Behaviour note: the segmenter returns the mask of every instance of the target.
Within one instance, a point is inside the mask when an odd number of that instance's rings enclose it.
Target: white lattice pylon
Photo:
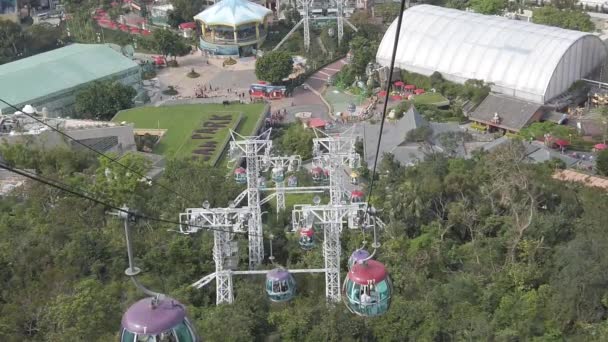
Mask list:
[[[180,214],[180,229],[183,233],[188,234],[195,233],[202,229],[209,228],[213,229],[214,237],[213,258],[215,263],[216,299],[216,304],[227,303],[232,303],[234,299],[232,280],[232,276],[229,272],[225,272],[233,262],[229,258],[236,254],[232,249],[233,232],[244,232],[244,223],[248,220],[249,212],[249,208],[190,208],[184,213]]]
[[[341,252],[340,237],[341,228],[346,217],[353,214],[358,215],[364,215],[366,208],[365,204],[329,204],[325,205],[295,205],[292,214],[292,218],[293,222],[314,222],[315,224],[324,228],[324,233],[323,252],[325,264],[326,292],[326,298],[328,302],[337,302],[341,300],[340,256]]]
[[[231,130],[232,141],[230,143],[230,149],[233,151],[239,149],[243,154],[246,161],[247,179],[247,190],[248,206],[250,214],[248,227],[249,237],[249,269],[254,269],[257,265],[261,264],[264,258],[263,233],[261,214],[259,178],[260,164],[264,157],[268,158],[272,144],[270,137],[270,129],[257,136],[242,136]]]

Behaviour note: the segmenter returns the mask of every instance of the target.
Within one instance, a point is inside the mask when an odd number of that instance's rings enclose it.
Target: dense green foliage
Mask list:
[[[601,191],[552,180],[553,164],[533,165],[524,163],[524,147],[515,141],[492,154],[478,154],[471,160],[449,159],[436,153],[415,167],[403,168],[387,154],[379,166],[379,178],[373,200],[387,226],[379,235],[382,245],[376,257],[389,268],[395,292],[388,314],[368,321],[348,313],[342,305],[325,306],[323,275],[297,275],[298,295],[290,304],[271,304],[264,297],[261,277],[235,278],[236,304],[214,307],[214,286],[196,290],[187,286],[213,270],[211,233],[183,236],[166,230],[175,226],[142,220],[132,226],[136,260],[144,272],[140,279],[151,288],[168,293],[188,305],[190,317],[205,340],[218,341],[280,340],[287,341],[605,341],[608,337],[608,285],[605,223],[608,219],[608,202]],[[141,296],[122,273],[127,266],[121,222],[105,213],[107,208],[32,182],[0,201],[0,335],[3,341],[110,341],[117,338],[122,312]],[[223,206],[241,190],[220,170],[198,162],[170,160],[160,182],[180,193],[188,194],[196,204],[141,181],[117,167],[88,155],[64,150],[32,151],[22,144],[0,149],[7,162],[88,191],[118,206],[123,202],[147,215],[175,220],[180,211],[208,199],[212,206]],[[267,232],[274,234],[274,254],[279,262],[289,267],[319,267],[323,264],[320,248],[305,253],[297,247],[297,236],[284,230],[290,215],[265,215]],[[349,252],[360,246],[364,236],[358,231],[342,231],[343,271]],[[147,165],[137,157],[126,157],[126,163],[145,172]],[[246,264],[246,248],[241,248],[242,264]]]
[[[470,6],[475,12],[483,14],[492,15],[500,14],[507,6],[507,2],[504,0],[470,0],[469,3]]]
[[[386,3],[375,5],[374,10],[375,15],[382,18],[383,22],[389,24],[395,19],[399,16],[400,7],[400,3],[389,2]]]
[[[481,80],[467,80],[464,84],[460,84],[446,80],[442,76],[439,72],[435,72],[429,77],[419,74],[402,70],[401,75],[402,80],[406,83],[415,85],[418,88],[422,88],[428,91],[430,89],[434,88],[439,93],[451,100],[459,99],[463,100],[467,100],[477,104],[481,103],[490,92],[490,85],[485,83]]]
[[[543,122],[536,122],[520,130],[519,135],[527,140],[531,138],[534,139],[539,139],[543,138],[545,134],[549,134],[555,138],[564,139],[568,139],[570,135],[576,134],[576,130],[572,127],[564,125],[559,125],[549,121]]]
[[[350,87],[357,77],[364,77],[367,65],[375,60],[375,56],[380,42],[376,39],[378,36],[374,33],[370,31],[370,35],[366,35],[365,32],[358,32],[356,36],[350,41],[350,49],[353,53],[353,59],[352,63],[343,66],[339,73],[336,74],[336,85],[341,88]]]
[[[257,78],[274,84],[280,83],[283,79],[288,77],[293,71],[293,61],[292,57],[289,53],[281,51],[272,51],[264,54],[264,56],[256,60],[255,67],[255,73]]]
[[[190,52],[190,48],[179,35],[169,30],[155,30],[153,34],[153,45],[156,51],[157,51],[163,55],[165,59],[169,56],[173,57],[174,62],[178,56],[182,56],[186,55]]]
[[[604,150],[599,152],[596,161],[596,169],[599,174],[604,176],[608,176],[608,150]]]
[[[423,126],[411,130],[406,133],[405,140],[407,142],[424,142],[428,140],[432,135],[432,129],[428,126]]]
[[[276,149],[282,154],[287,155],[296,154],[301,156],[302,160],[307,160],[312,158],[312,153],[311,149],[313,138],[315,138],[314,132],[310,129],[305,129],[301,123],[295,123],[283,128],[277,129],[273,132],[274,136],[273,138],[277,143]]]
[[[168,18],[168,22],[172,27],[177,28],[179,24],[193,21],[193,17],[199,13],[200,13],[203,8],[204,4],[204,0],[171,0],[170,2],[173,6],[173,10],[169,12]]]
[[[19,58],[27,57],[35,54],[48,51],[56,48],[62,46],[67,38],[63,35],[63,26],[55,26],[48,24],[38,24],[25,28],[11,21],[0,19],[0,64],[11,62]]]
[[[117,81],[109,80],[94,82],[76,94],[76,118],[92,119],[109,121],[118,111],[133,107],[133,102],[136,92],[133,87],[125,85]]]
[[[591,32],[595,30],[595,26],[588,14],[580,10],[566,9],[561,9],[551,6],[544,6],[533,10],[533,15],[532,19],[534,23],[546,25],[587,32]]]

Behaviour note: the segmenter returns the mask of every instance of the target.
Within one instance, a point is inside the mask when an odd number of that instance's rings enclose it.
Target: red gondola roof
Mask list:
[[[404,88],[406,89],[410,89],[411,90],[416,89],[416,86],[411,84],[406,84]]]
[[[353,190],[351,193],[351,197],[364,197],[364,193],[362,191],[358,190]]]
[[[388,275],[385,266],[381,263],[375,260],[368,260],[367,262],[354,264],[351,269],[348,273],[348,279],[358,284],[363,285],[368,285],[370,280],[374,282],[374,283],[378,283],[386,279]]]
[[[325,120],[318,118],[311,118],[308,122],[308,126],[312,128],[322,128],[326,126],[326,124],[327,124]]]
[[[378,96],[383,97],[385,97],[387,93],[387,92],[383,90],[379,92],[378,95]]]
[[[323,169],[322,168],[317,166],[317,167],[312,168],[311,171],[311,172],[316,173],[322,173],[323,171]]]
[[[195,29],[196,27],[196,23],[194,22],[185,22],[187,23],[183,23],[179,24],[179,28],[183,30],[190,29]]]
[[[608,145],[603,143],[600,143],[593,146],[598,150],[603,150],[608,149]]]
[[[400,81],[398,81],[393,84],[396,86],[404,86],[404,82]]]
[[[415,88],[414,93],[419,95],[420,94],[426,93],[425,92],[425,90],[423,89],[416,89]]]
[[[567,146],[570,145],[569,141],[563,139],[559,139],[555,141],[555,144],[561,147]]]
[[[311,237],[314,235],[314,230],[311,228],[304,228],[300,230],[300,236],[304,236]]]
[[[246,173],[246,169],[245,169],[241,167],[238,168],[234,171],[236,175],[237,174],[244,174]]]

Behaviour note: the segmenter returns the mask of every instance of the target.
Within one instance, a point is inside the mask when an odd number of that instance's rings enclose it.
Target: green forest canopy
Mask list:
[[[567,340],[606,341],[608,337],[607,311],[608,305],[608,236],[604,233],[608,216],[608,201],[604,192],[552,180],[553,164],[522,164],[523,146],[517,142],[492,154],[478,154],[471,160],[449,159],[436,154],[414,167],[404,168],[387,155],[379,167],[381,176],[373,199],[388,227],[379,234],[382,246],[377,257],[389,269],[395,290],[392,306],[386,316],[365,320],[347,312],[344,306],[327,307],[324,303],[324,276],[298,275],[298,297],[289,304],[275,305],[266,301],[261,278],[236,278],[236,304],[216,307],[213,285],[198,291],[188,285],[213,271],[212,236],[209,232],[187,237],[166,231],[177,227],[142,221],[135,224],[133,237],[137,262],[144,271],[141,281],[186,303],[191,317],[205,341],[243,341],[271,339],[289,341],[456,341],[523,340],[548,341]],[[0,341],[111,341],[117,338],[122,312],[141,296],[123,275],[127,263],[121,222],[105,214],[106,208],[34,183],[0,200]],[[42,176],[57,178],[116,204],[123,203],[148,215],[176,220],[179,212],[192,205],[160,188],[135,181],[132,176],[89,155],[65,150],[37,151],[21,146],[2,146],[1,153],[10,164],[35,170]],[[194,161],[170,160],[160,182],[199,201],[209,200],[213,206],[223,206],[240,191],[223,169],[215,169]],[[284,230],[289,214],[266,216],[267,230],[275,234],[274,251],[278,261],[289,267],[318,267],[323,264],[320,249],[305,253],[297,247],[297,238]],[[343,262],[364,238],[360,232],[343,230]],[[107,166],[118,176],[118,183],[107,184],[103,175]],[[128,164],[143,171],[147,166],[140,158],[128,157]],[[244,262],[247,252],[242,237],[240,253]]]

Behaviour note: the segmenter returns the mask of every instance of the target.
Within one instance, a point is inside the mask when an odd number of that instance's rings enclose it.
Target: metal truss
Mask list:
[[[323,251],[325,264],[326,292],[326,298],[328,302],[337,302],[341,300],[340,256],[341,252],[340,237],[340,233],[342,225],[346,218],[353,215],[363,217],[366,206],[358,204],[330,204],[326,205],[295,205],[292,214],[292,218],[293,222],[313,221],[318,226],[324,227],[324,234]]]
[[[214,241],[213,256],[216,271],[212,276],[208,276],[201,282],[206,284],[216,279],[216,304],[232,303],[234,299],[233,291],[232,276],[228,273],[223,271],[234,269],[238,266],[238,247],[237,242],[233,240],[234,236],[234,232],[244,232],[243,226],[249,219],[250,213],[248,208],[194,208],[187,209],[185,213],[180,214],[180,232],[187,234],[195,233],[202,229],[209,228],[214,229]]]
[[[301,8],[301,12],[304,14],[301,19],[275,47],[272,51],[276,51],[302,24],[304,28],[304,42],[305,50],[309,52],[310,46],[310,20],[320,20],[337,19],[338,33],[338,44],[340,45],[343,39],[344,33],[344,23],[348,24],[356,33],[358,30],[352,23],[345,18],[344,13],[348,6],[348,0],[335,0],[337,15],[336,17],[330,16],[311,18],[310,15],[310,10],[313,0],[296,0],[297,7]]]
[[[264,156],[262,159],[262,164],[265,172],[269,169],[278,168],[288,172],[299,171],[302,161],[300,155],[294,155],[292,156]],[[283,190],[285,187],[285,182],[284,180],[280,182],[275,182],[275,195],[277,202],[277,216],[280,211],[286,210],[285,201],[285,191]]]
[[[260,191],[259,176],[260,168],[260,157],[265,158],[269,158],[272,145],[270,138],[271,129],[270,129],[257,136],[243,136],[231,130],[232,141],[230,143],[230,155],[237,160],[236,155],[246,160],[247,182],[247,197],[248,201],[247,205],[250,214],[248,227],[249,237],[249,269],[254,269],[257,265],[261,264],[264,258],[263,231],[261,218]]]

